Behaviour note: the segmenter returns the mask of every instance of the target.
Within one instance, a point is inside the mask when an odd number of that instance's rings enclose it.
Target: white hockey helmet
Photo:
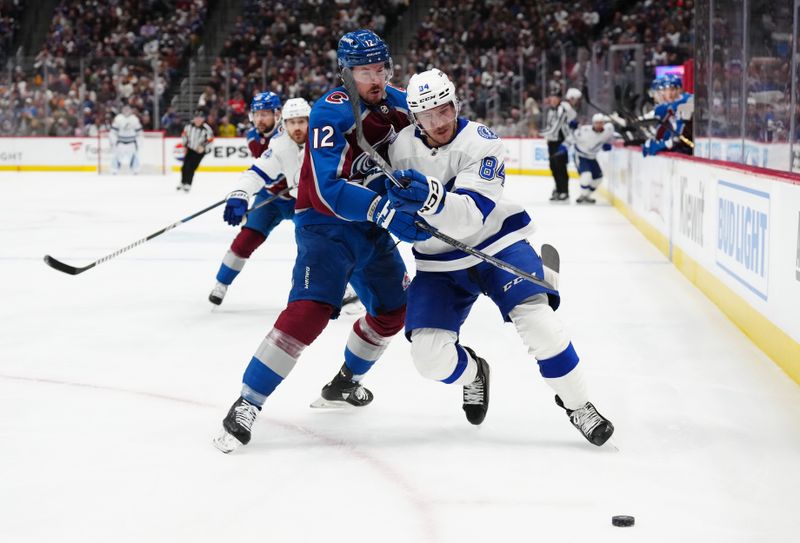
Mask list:
[[[458,113],[459,107],[455,86],[443,72],[437,69],[432,69],[412,76],[409,81],[407,91],[407,101],[412,119],[419,126],[415,115],[430,110],[450,102],[454,105],[456,117]]]
[[[303,117],[309,117],[310,115],[311,108],[307,101],[303,98],[291,98],[284,103],[282,110],[282,117],[284,120]]]
[[[609,117],[601,113],[597,113],[592,116],[592,122],[593,124],[598,123],[603,123],[610,122],[610,121]]]
[[[569,88],[565,94],[565,98],[570,101],[575,100],[582,98],[582,93],[579,89],[575,88]]]

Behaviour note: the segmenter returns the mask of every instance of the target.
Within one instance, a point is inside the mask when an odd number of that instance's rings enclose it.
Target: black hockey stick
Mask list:
[[[481,251],[447,235],[425,222],[417,220],[415,226],[447,244],[453,247],[478,258],[501,269],[549,290],[556,290],[551,284],[509,263]],[[346,91],[349,97],[355,120],[356,139],[358,144],[397,187],[406,188],[403,184],[393,176],[391,167],[383,158],[369,143],[364,136],[361,116],[360,99],[352,73],[349,68],[343,68],[342,77]]]
[[[623,119],[627,123],[624,125],[615,121],[613,115],[609,113],[602,108],[591,102],[588,93],[588,88],[584,87],[584,96],[587,104],[602,114],[609,118],[612,123],[620,128],[625,129],[629,134],[631,128],[637,128],[641,133],[643,125],[658,124],[658,129],[665,127],[667,120],[656,119],[658,118],[640,120],[632,117],[627,112]],[[681,134],[676,135],[680,141],[692,149],[695,147],[693,142]]]
[[[122,254],[191,220],[227,202],[227,198],[215,203],[150,235],[134,242],[83,267],[77,267],[66,264],[49,255],[44,255],[44,261],[47,265],[56,270],[71,275],[77,275],[118,256]],[[248,210],[247,214],[273,201],[284,194],[288,193],[289,189],[288,187],[278,193]]]

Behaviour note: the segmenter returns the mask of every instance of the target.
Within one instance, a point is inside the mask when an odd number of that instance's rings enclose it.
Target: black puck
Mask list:
[[[620,527],[628,527],[633,526],[635,522],[635,518],[633,516],[623,515],[612,516],[612,525]]]

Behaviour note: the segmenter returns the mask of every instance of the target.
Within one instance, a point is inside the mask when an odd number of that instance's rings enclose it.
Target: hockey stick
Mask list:
[[[621,128],[626,129],[636,128],[641,130],[641,126],[648,124],[658,124],[659,129],[666,125],[666,120],[662,120],[654,118],[652,121],[648,120],[641,121],[637,119],[632,118],[626,114],[626,125],[623,125],[616,121],[614,119],[612,115],[592,102],[589,98],[588,93],[586,88],[584,88],[584,96],[587,104],[607,117],[615,125]],[[695,146],[693,142],[681,134],[676,135],[680,141],[692,149],[694,149]]]
[[[44,261],[47,265],[56,270],[71,275],[77,275],[118,256],[122,254],[191,220],[227,202],[227,198],[215,203],[150,235],[134,242],[83,267],[77,267],[66,264],[49,255],[44,255]],[[289,189],[288,187],[278,193],[248,210],[247,214],[273,201],[284,194],[288,193]]]
[[[416,227],[428,233],[433,237],[453,247],[478,258],[501,269],[549,290],[556,290],[551,284],[513,265],[468,245],[447,235],[425,222],[419,220],[414,222]],[[346,91],[349,96],[352,110],[355,118],[356,139],[358,144],[397,187],[406,188],[403,184],[393,176],[392,169],[381,156],[369,143],[364,136],[361,116],[360,99],[352,73],[349,68],[343,68],[342,77]]]

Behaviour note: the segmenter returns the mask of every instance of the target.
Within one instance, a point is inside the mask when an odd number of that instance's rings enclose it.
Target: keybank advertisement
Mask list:
[[[768,297],[769,240],[770,195],[766,192],[724,180],[719,180],[717,186],[717,226],[716,263],[723,271],[750,291],[766,301]]]

